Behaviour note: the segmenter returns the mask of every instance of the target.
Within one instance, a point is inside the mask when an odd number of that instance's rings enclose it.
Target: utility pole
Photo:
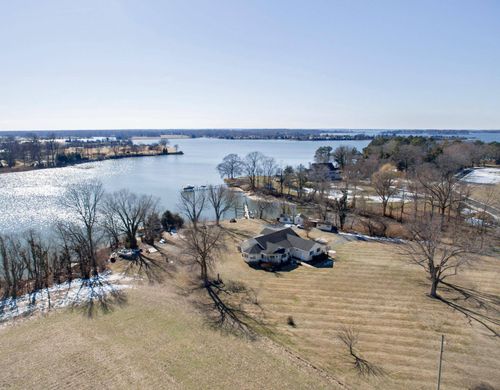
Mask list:
[[[437,390],[440,390],[441,377],[442,365],[442,361],[444,345],[444,335],[442,335],[441,338],[440,359],[439,357],[438,379],[437,386]]]

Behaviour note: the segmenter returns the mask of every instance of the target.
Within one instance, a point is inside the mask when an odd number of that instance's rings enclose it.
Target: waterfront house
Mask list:
[[[340,170],[333,163],[329,162],[327,163],[313,163],[310,165],[310,169],[313,173],[315,172],[323,174],[323,173],[332,181],[337,180],[341,180]]]
[[[245,262],[252,264],[271,263],[277,265],[285,263],[293,259],[307,262],[326,255],[328,248],[325,244],[320,243],[307,239],[301,238],[293,229],[289,228],[266,228],[257,236],[243,242],[240,247]]]

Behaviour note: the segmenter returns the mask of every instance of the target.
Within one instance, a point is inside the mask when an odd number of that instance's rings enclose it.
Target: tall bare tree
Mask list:
[[[179,208],[182,214],[191,222],[193,226],[196,226],[199,221],[206,206],[206,200],[207,196],[205,191],[182,191],[180,194]]]
[[[205,286],[210,285],[209,273],[213,268],[218,256],[224,247],[224,231],[218,226],[203,224],[199,224],[195,227],[192,227],[185,230],[183,235],[184,251],[190,262],[197,265],[200,271],[200,278]]]
[[[217,169],[219,173],[222,178],[226,177],[230,179],[234,179],[234,178],[242,173],[243,169],[243,162],[237,154],[232,153],[227,155],[226,155],[221,163],[217,165]]]
[[[101,231],[99,228],[99,209],[104,196],[104,190],[101,182],[97,181],[86,181],[69,187],[61,200],[62,205],[72,213],[76,222],[60,222],[60,227],[59,231],[65,235],[72,241],[72,246],[78,257],[81,265],[82,275],[83,279],[91,276],[98,276],[97,246],[102,238]]]
[[[258,218],[262,220],[264,216],[267,211],[272,209],[274,206],[273,202],[267,200],[265,199],[259,198],[254,201],[255,208],[257,209]]]
[[[403,252],[411,261],[424,269],[431,281],[430,296],[434,298],[439,298],[437,291],[440,284],[446,279],[457,274],[460,268],[469,263],[474,258],[474,254],[479,251],[478,242],[474,236],[474,231],[456,221],[444,232],[442,228],[441,222],[438,218],[427,215],[409,225],[409,229],[412,236],[412,240],[408,241],[403,248]]]
[[[272,181],[277,171],[278,167],[274,158],[272,157],[267,157],[267,156],[262,159],[261,163],[262,169],[265,179],[265,183],[266,189],[271,190],[272,188]]]
[[[301,164],[295,168],[295,178],[296,180],[298,197],[301,199],[306,185],[308,181],[308,176],[306,167]]]
[[[457,190],[458,184],[458,180],[455,176],[454,172],[442,167],[440,169],[427,166],[418,171],[418,178],[420,183],[427,193],[431,202],[431,206],[436,205],[441,216],[441,224],[444,225],[445,216],[447,211],[452,205],[454,201],[454,194]]]
[[[223,185],[217,186],[210,185],[207,190],[207,194],[208,200],[212,207],[214,211],[216,219],[216,224],[219,225],[221,219],[225,212],[232,208],[234,204],[236,195],[234,191]]]
[[[36,291],[40,289],[49,287],[49,279],[52,273],[51,264],[51,253],[49,245],[38,234],[33,231],[28,231],[26,239],[26,248],[20,253],[20,257],[24,263],[27,271],[27,278],[33,282],[32,291]]]
[[[137,235],[139,228],[143,226],[148,215],[155,211],[157,202],[152,196],[138,195],[124,189],[106,196],[103,209],[104,213],[114,223],[119,232],[115,232],[115,236],[124,235],[129,246],[132,250],[138,248]],[[107,224],[109,230],[113,225]]]
[[[18,295],[22,287],[22,282],[26,272],[25,263],[21,261],[20,256],[23,250],[21,243],[17,238],[9,236],[4,236],[0,235],[0,288],[3,292],[3,297],[11,297],[16,298]]]
[[[393,167],[389,165],[384,165],[379,171],[375,172],[372,176],[371,183],[375,191],[381,200],[382,205],[383,215],[386,216],[387,214],[387,206],[389,201],[393,196],[397,194],[399,190],[396,185],[396,181],[398,176]]]
[[[259,152],[255,151],[248,154],[247,155],[244,160],[244,170],[248,178],[252,190],[255,190],[257,186],[257,179],[258,175],[261,170],[261,163],[265,156]]]

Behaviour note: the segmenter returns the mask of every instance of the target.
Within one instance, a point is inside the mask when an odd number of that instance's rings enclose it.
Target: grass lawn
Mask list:
[[[422,270],[404,260],[398,253],[398,244],[351,240],[345,237],[313,230],[311,236],[328,238],[333,249],[337,251],[338,257],[333,268],[316,269],[301,267],[289,272],[272,273],[253,269],[247,266],[235,250],[226,254],[219,270],[221,277],[241,281],[254,288],[265,313],[267,322],[275,329],[275,338],[314,364],[323,368],[352,388],[409,389],[433,389],[436,381],[441,333],[445,335],[446,341],[443,366],[442,389],[468,388],[483,382],[496,386],[500,383],[500,340],[476,322],[470,323],[464,315],[452,309],[444,303],[427,297],[428,283]],[[500,265],[497,258],[483,258],[482,260],[450,281],[484,294],[484,301],[492,308],[478,312],[492,317],[497,324],[492,326],[499,332]],[[376,377],[360,376],[353,368],[353,361],[346,347],[338,340],[337,333],[344,325],[359,332],[358,352],[361,356],[384,371],[383,375]],[[238,234],[232,236],[235,242],[258,232],[262,226],[257,220],[238,223]],[[464,300],[454,291],[442,291],[443,296],[463,306],[477,310],[472,298]],[[296,327],[288,326],[287,318],[293,316]]]
[[[428,283],[422,270],[400,258],[397,244],[368,241],[312,230],[311,237],[325,237],[338,255],[334,268],[299,267],[288,272],[275,273],[252,269],[244,263],[235,246],[243,240],[260,232],[264,223],[255,220],[239,221],[235,224],[223,223],[229,234],[228,245],[216,271],[224,281],[241,281],[256,292],[272,342],[264,338],[253,341],[222,333],[209,327],[201,314],[192,304],[192,297],[182,295],[185,267],[165,276],[162,284],[139,283],[132,289],[126,290],[126,303],[112,306],[107,314],[100,312],[90,319],[78,310],[59,310],[42,317],[21,320],[0,328],[0,388],[165,388],[290,389],[343,388],[336,380],[353,389],[427,389],[435,387],[441,333],[446,336],[442,389],[466,389],[482,383],[500,385],[500,342],[486,328],[443,303],[427,297]],[[499,320],[500,270],[498,259],[484,258],[452,280],[457,285],[468,288],[471,295],[466,301],[455,291],[442,291],[443,296],[456,304],[492,318],[490,325],[499,333]],[[378,376],[360,376],[353,367],[353,359],[336,335],[343,326],[359,332],[358,354],[384,372]],[[172,260],[181,251],[171,240]],[[123,261],[114,265],[115,272],[123,268]],[[476,296],[488,309],[478,307]],[[288,325],[290,315],[296,327]]]
[[[185,299],[174,293],[166,286],[150,286],[146,284],[127,291],[127,303],[116,307],[109,313],[87,318],[80,312],[67,310],[52,313],[42,318],[25,320],[0,329],[0,388],[134,388],[184,388],[188,389],[215,388],[237,389],[288,388],[332,388],[332,384],[319,375],[317,371],[296,361],[278,348],[274,348],[264,341],[253,342],[221,333],[206,326],[198,313],[194,311]]]

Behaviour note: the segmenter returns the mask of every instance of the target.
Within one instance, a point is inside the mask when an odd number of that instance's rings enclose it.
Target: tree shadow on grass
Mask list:
[[[150,283],[162,283],[165,279],[165,277],[171,275],[175,271],[175,267],[166,265],[169,265],[167,256],[161,252],[162,259],[155,259],[142,253],[135,260],[131,260],[124,272],[125,275],[137,274],[145,276]]]
[[[474,289],[461,286],[445,282],[442,282],[443,285],[442,290],[452,293],[458,293],[453,297],[444,297],[440,296],[438,299],[447,305],[465,315],[470,324],[473,322],[477,322],[491,332],[494,337],[499,337],[498,329],[500,326],[500,297],[497,295],[478,291]]]
[[[220,280],[214,280],[205,285],[195,287],[194,290],[198,290],[202,293],[195,302],[195,306],[204,314],[208,324],[215,329],[247,338],[251,340],[255,340],[259,334],[269,334],[273,332],[266,326],[263,319],[264,311],[259,302],[255,291],[249,288],[242,283],[229,281],[225,283]]]
[[[227,236],[232,238],[236,241],[245,240],[251,238],[255,236],[255,233],[247,230],[233,229],[220,225],[220,228],[224,231]]]
[[[350,356],[353,360],[353,367],[360,376],[364,376],[383,377],[387,375],[386,371],[381,367],[375,364],[360,356],[359,352],[357,350],[357,346],[359,339],[359,335],[357,331],[351,328],[346,327],[342,327],[338,333],[337,332],[337,337],[348,349]]]
[[[80,311],[89,318],[94,318],[100,313],[107,314],[113,311],[115,307],[123,307],[127,302],[127,297],[120,285],[116,285],[101,277],[94,277],[94,278],[82,280],[80,287],[76,292],[76,294],[71,298],[73,302],[71,305],[72,309]]]

